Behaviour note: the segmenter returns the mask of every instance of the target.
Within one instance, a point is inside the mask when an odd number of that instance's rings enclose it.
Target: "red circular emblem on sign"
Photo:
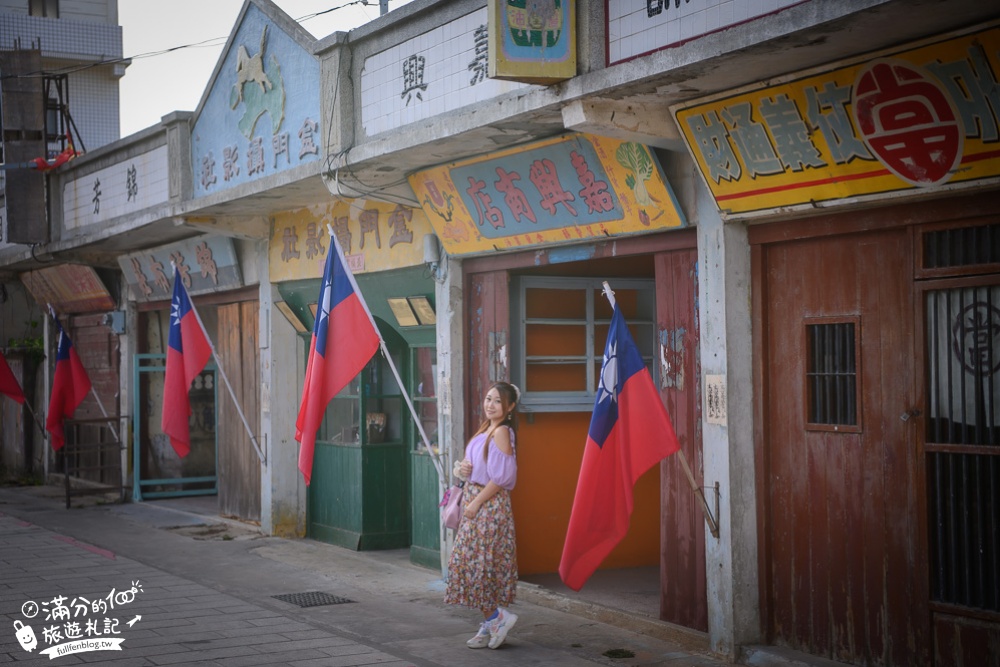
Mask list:
[[[932,75],[911,63],[894,59],[875,60],[860,71],[853,88],[853,113],[864,140],[871,151],[887,168],[900,178],[915,186],[933,186],[947,181],[960,161],[963,144],[963,129],[949,98]]]

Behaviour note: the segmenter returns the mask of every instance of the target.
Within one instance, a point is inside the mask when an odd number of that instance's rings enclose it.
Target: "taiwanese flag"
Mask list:
[[[619,309],[615,306],[604,354],[600,380],[559,569],[564,584],[578,591],[627,532],[633,507],[633,487],[638,478],[660,460],[678,451],[679,445],[669,417]]]
[[[56,452],[66,443],[63,428],[63,419],[72,417],[77,408],[91,390],[91,382],[69,337],[63,329],[58,319],[54,318],[59,331],[59,340],[46,426],[51,435],[51,445]]]
[[[173,295],[171,305],[161,426],[162,431],[169,436],[171,444],[180,458],[186,456],[190,450],[189,422],[191,411],[188,394],[192,381],[204,368],[212,353],[212,348],[197,317],[178,271],[175,266]]]
[[[379,347],[380,338],[351,274],[345,266],[336,238],[332,236],[323,277],[310,347],[300,408],[296,424],[296,440],[301,443],[298,466],[308,486],[310,482],[316,435],[329,401],[360,373]]]
[[[8,396],[16,402],[23,404],[25,400],[23,391],[13,372],[10,368],[1,350],[0,352],[0,393]]]

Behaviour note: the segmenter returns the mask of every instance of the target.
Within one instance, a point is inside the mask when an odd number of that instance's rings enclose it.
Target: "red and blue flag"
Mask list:
[[[212,354],[212,348],[197,316],[178,270],[175,266],[173,294],[171,304],[161,426],[163,432],[169,436],[171,444],[178,455],[184,458],[190,451],[190,421],[191,409],[188,393],[193,380],[201,373]]]
[[[616,304],[610,325],[595,403],[559,569],[560,577],[568,587],[578,591],[627,533],[633,506],[633,488],[638,478],[660,460],[678,451],[679,444],[670,419],[620,311]]]
[[[23,404],[25,400],[23,391],[16,377],[10,368],[1,350],[0,352],[0,393],[8,396],[17,403]]]
[[[365,366],[379,348],[380,338],[366,306],[344,261],[335,237],[331,236],[329,250],[323,276],[308,358],[300,408],[297,419],[295,439],[301,443],[298,465],[307,485],[310,483],[317,431],[322,422],[327,405]]]
[[[59,336],[56,360],[46,424],[46,429],[50,434],[50,438],[53,449],[57,451],[63,447],[65,440],[63,420],[72,417],[76,410],[91,390],[91,381],[69,336],[53,313],[53,317],[58,328]]]

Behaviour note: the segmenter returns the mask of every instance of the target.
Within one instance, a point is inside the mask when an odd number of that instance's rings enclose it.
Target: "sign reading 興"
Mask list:
[[[966,188],[997,182],[1000,172],[1000,27],[996,25],[966,35],[942,37],[818,70],[793,74],[783,79],[674,106],[671,111],[725,219],[760,216],[775,209],[793,210],[946,189]]]

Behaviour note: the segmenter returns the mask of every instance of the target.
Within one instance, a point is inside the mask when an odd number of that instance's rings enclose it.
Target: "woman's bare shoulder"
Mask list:
[[[513,449],[512,446],[512,431],[509,427],[503,426],[495,430],[493,436],[493,440],[501,451],[506,454],[512,454]]]

